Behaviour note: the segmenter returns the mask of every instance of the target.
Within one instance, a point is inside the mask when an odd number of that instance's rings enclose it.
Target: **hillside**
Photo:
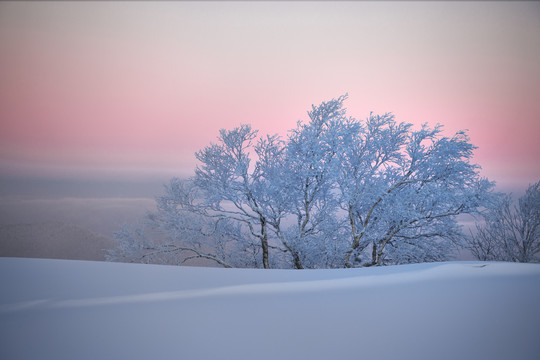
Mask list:
[[[259,270],[204,268],[57,260],[0,258],[0,359],[336,359],[537,359],[540,349],[537,337],[540,332],[540,265],[524,264],[464,262],[423,264],[375,268],[328,270]]]

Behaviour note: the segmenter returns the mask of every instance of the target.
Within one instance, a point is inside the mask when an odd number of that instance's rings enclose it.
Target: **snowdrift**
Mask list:
[[[258,270],[201,268],[57,260],[0,258],[0,358],[7,359],[361,359],[538,359],[540,355],[540,265],[523,264],[467,262],[421,264],[378,268],[327,270]]]

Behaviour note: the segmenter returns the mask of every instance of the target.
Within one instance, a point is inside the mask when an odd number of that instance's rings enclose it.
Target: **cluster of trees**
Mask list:
[[[277,136],[261,136],[247,124],[230,130],[220,130],[218,141],[195,153],[200,163],[192,178],[183,180],[174,177],[165,188],[165,194],[156,198],[158,211],[148,214],[143,223],[125,227],[114,235],[118,245],[110,254],[110,259],[180,264],[195,259],[205,259],[227,267],[301,268],[333,268],[393,264],[446,260],[456,247],[463,246],[461,229],[456,220],[459,214],[477,214],[494,202],[493,183],[479,176],[479,166],[471,162],[474,148],[465,132],[461,131],[450,137],[441,136],[442,127],[424,125],[415,131],[411,124],[396,121],[392,114],[377,115],[371,114],[363,122],[348,116],[343,106],[346,95],[313,107],[308,113],[309,122],[299,122],[285,140]]]
[[[476,225],[476,231],[467,240],[467,246],[476,258],[480,260],[491,261],[534,262],[540,262],[540,181],[535,184],[529,186],[524,195],[514,204],[510,195],[499,195],[498,201],[493,202],[491,208],[485,212],[484,223]]]

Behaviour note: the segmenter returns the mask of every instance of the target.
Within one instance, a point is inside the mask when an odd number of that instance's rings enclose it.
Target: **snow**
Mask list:
[[[528,264],[473,262],[436,263],[373,268],[326,270],[265,270],[202,268],[60,260],[0,258],[0,359],[346,359],[375,358],[380,359],[538,359],[540,351],[540,265]]]

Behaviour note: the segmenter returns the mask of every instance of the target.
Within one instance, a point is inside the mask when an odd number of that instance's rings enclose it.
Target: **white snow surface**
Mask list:
[[[540,264],[526,264],[473,262],[434,263],[373,268],[328,270],[264,270],[203,268],[41,259],[0,258],[0,359],[350,359],[540,359]]]

